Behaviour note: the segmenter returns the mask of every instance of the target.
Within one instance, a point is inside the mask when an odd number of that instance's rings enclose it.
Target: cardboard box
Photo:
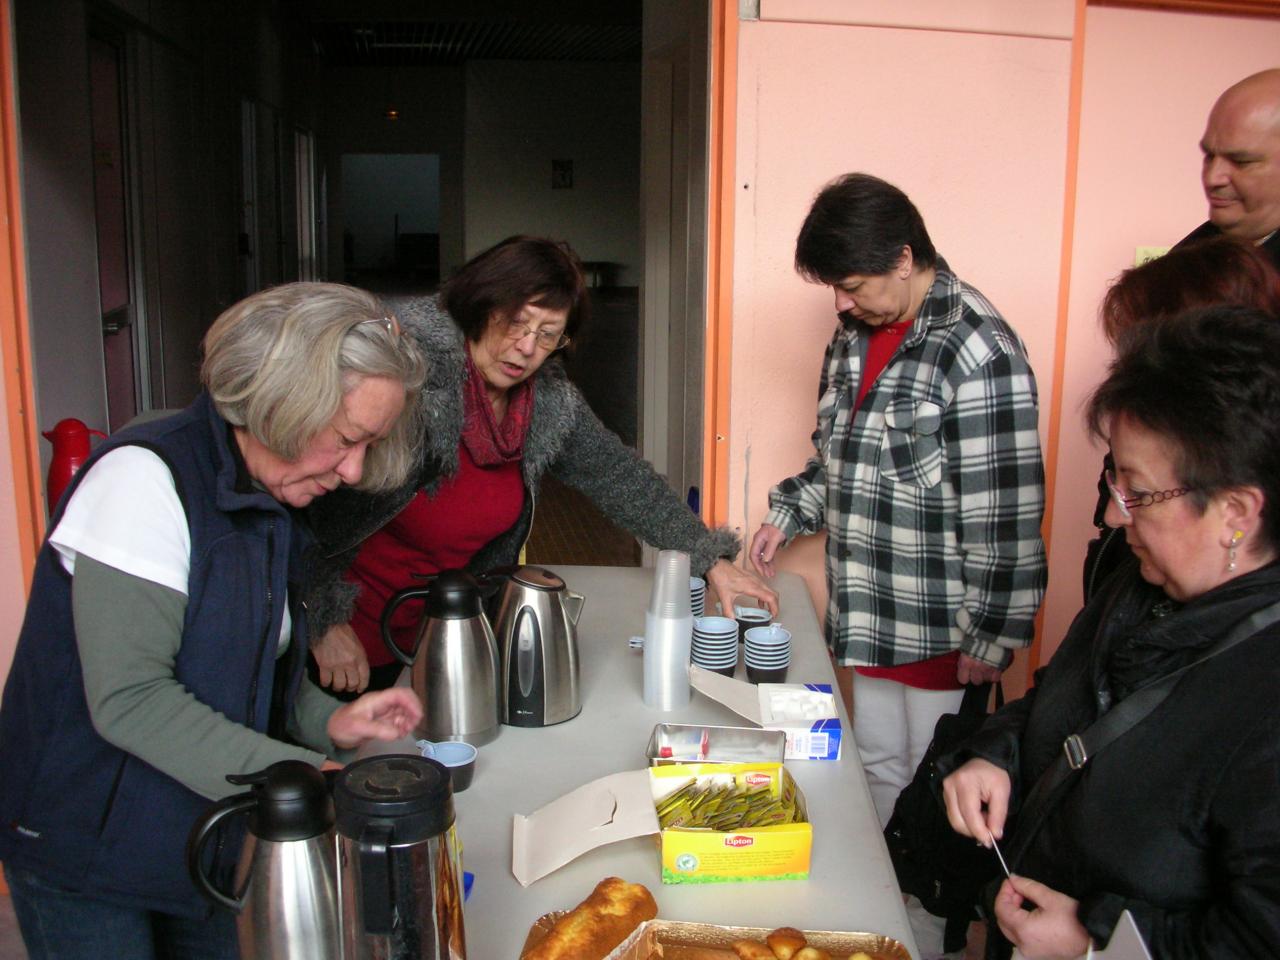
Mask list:
[[[795,794],[796,822],[724,831],[700,827],[674,827],[661,830],[661,882],[669,884],[795,879],[808,878],[812,845],[812,825],[808,822],[803,795],[781,763],[746,764],[703,763],[658,766],[650,769],[650,785],[655,805],[694,777],[698,786],[732,784],[739,787],[768,785],[771,796],[779,800],[785,791]]]
[[[702,762],[783,762],[787,737],[780,731],[770,731],[756,728],[707,725],[660,723],[655,726],[646,750],[650,765]]]
[[[691,664],[689,672],[691,685],[697,690],[765,729],[782,731],[786,736],[785,759],[835,760],[840,758],[843,736],[834,692],[830,684],[753,684],[736,680]],[[812,717],[778,716],[773,708],[778,701],[803,698],[814,707]]]
[[[520,883],[526,886],[590,850],[606,844],[637,836],[657,835],[660,843],[663,883],[698,883],[807,877],[812,846],[812,825],[807,822],[724,832],[705,829],[660,829],[655,803],[692,777],[702,778],[763,776],[770,779],[771,789],[794,788],[797,807],[807,819],[803,796],[781,763],[730,764],[716,763],[659,766],[610,775],[585,784],[529,815],[513,817],[512,872]]]

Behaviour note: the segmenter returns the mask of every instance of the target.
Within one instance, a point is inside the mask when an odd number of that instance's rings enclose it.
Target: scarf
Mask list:
[[[1274,562],[1244,575],[1237,576],[1184,604],[1170,603],[1160,589],[1140,580],[1136,574],[1137,562],[1132,562],[1133,577],[1127,591],[1117,596],[1118,602],[1098,635],[1094,654],[1101,668],[1103,682],[1098,689],[1105,709],[1151,682],[1199,658],[1235,624],[1280,597],[1280,563]]]
[[[534,390],[532,377],[509,390],[507,411],[503,421],[499,424],[486,391],[486,384],[471,358],[469,350],[464,350],[467,376],[464,388],[463,402],[464,422],[462,433],[462,441],[476,465],[483,468],[520,460],[523,455],[523,447],[532,413]]]

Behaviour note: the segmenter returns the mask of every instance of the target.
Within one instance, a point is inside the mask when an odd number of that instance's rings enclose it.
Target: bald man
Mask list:
[[[1209,220],[1182,240],[1179,245],[1219,234],[1227,234],[1260,245],[1280,268],[1280,69],[1270,69],[1251,75],[1232,86],[1219,97],[1211,112],[1200,145],[1203,154],[1202,183],[1209,206]]]

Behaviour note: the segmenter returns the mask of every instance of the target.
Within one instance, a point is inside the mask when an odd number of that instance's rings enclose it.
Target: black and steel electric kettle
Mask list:
[[[504,580],[494,602],[492,620],[499,656],[498,699],[503,722],[512,726],[537,727],[559,723],[574,718],[581,710],[580,673],[576,627],[585,598],[568,590],[563,579],[550,570],[536,566],[523,566],[490,572],[486,580]]]

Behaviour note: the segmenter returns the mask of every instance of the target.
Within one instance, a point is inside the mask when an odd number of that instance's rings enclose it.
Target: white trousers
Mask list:
[[[887,824],[899,793],[910,782],[928,747],[938,718],[959,709],[965,691],[936,691],[913,688],[894,681],[865,677],[855,672],[853,676],[853,732],[881,828]],[[944,921],[928,913],[913,896],[907,902],[908,917],[921,957],[928,958],[941,956]]]
[[[853,732],[881,828],[887,823],[898,795],[912,778],[930,743],[937,720],[943,714],[957,711],[963,698],[964,690],[936,691],[913,688],[894,681],[866,677],[855,672],[853,676]]]

